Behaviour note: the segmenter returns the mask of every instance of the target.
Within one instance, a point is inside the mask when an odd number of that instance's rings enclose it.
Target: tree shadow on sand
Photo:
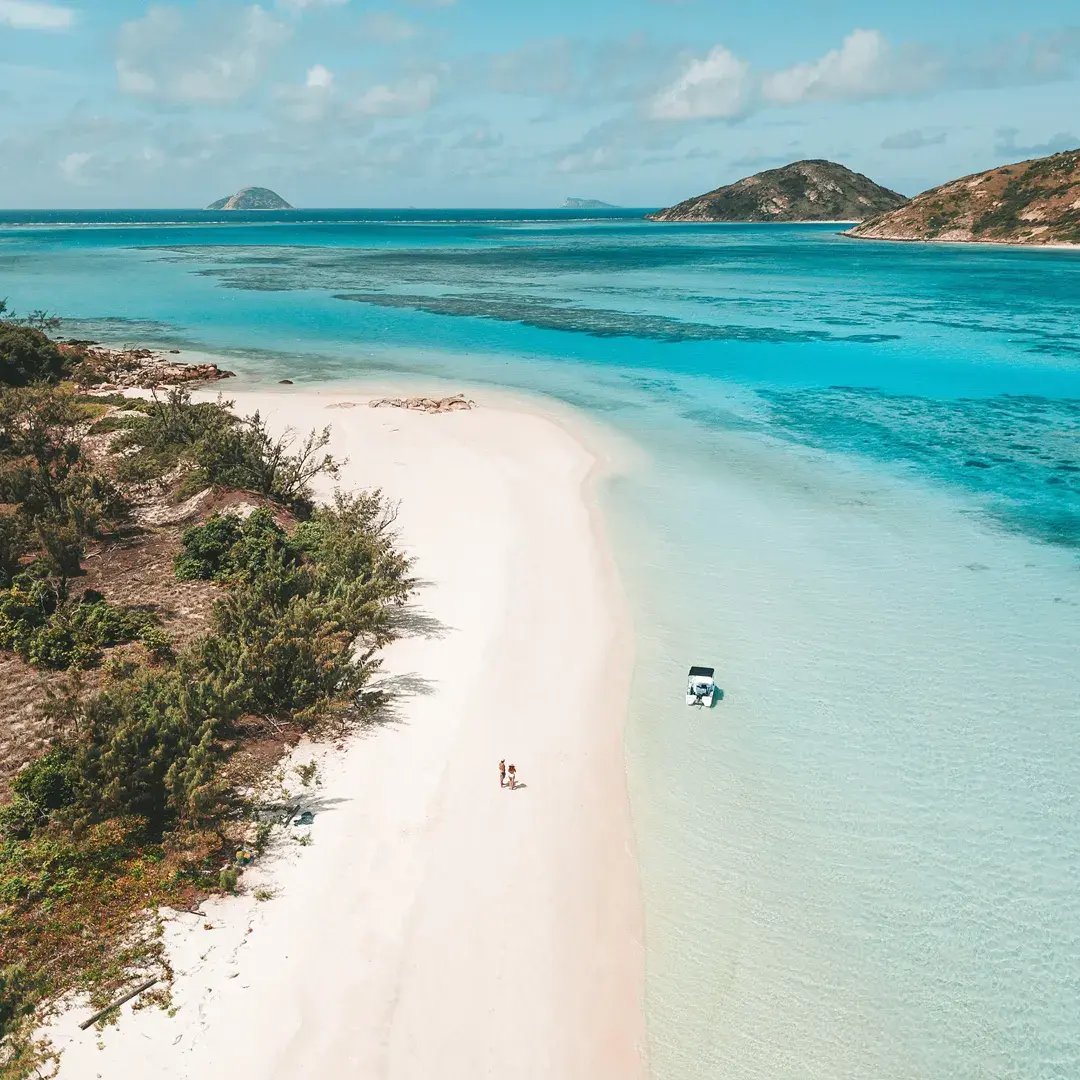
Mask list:
[[[438,684],[417,672],[408,672],[394,675],[376,676],[368,685],[366,694],[370,704],[363,710],[359,729],[369,733],[381,727],[404,723],[403,709],[412,698],[434,695]]]
[[[392,626],[400,637],[419,637],[429,640],[441,640],[447,637],[454,629],[433,616],[419,605],[409,602],[393,613]]]

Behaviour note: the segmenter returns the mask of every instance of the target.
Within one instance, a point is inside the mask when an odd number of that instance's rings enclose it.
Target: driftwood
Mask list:
[[[405,398],[383,398],[375,399],[369,402],[369,407],[373,408],[388,407],[409,409],[431,413],[439,413],[455,411],[469,410],[476,407],[475,401],[467,398],[463,394],[459,393],[443,398],[434,398],[421,396]]]
[[[146,981],[128,993],[101,1009],[79,1025],[80,1029],[85,1030],[93,1025],[114,1009],[122,1005],[150,988],[158,982],[159,978],[153,978]]]

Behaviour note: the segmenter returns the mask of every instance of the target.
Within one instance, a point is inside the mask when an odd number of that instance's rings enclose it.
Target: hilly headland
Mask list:
[[[930,189],[904,205],[854,227],[847,235],[859,238],[908,241],[981,242],[1048,245],[1061,244],[1080,244],[1080,149],[993,168]]]

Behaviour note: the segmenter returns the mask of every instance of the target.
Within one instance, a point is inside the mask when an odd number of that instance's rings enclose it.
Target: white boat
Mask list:
[[[711,707],[714,701],[716,687],[714,679],[715,669],[710,667],[691,666],[689,670],[686,694],[686,704]]]

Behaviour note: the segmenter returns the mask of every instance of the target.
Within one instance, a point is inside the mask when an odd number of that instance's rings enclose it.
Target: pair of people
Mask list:
[[[517,784],[516,767],[513,763],[507,766],[505,759],[499,762],[500,783],[500,787],[505,787],[509,786],[511,790],[515,789]]]

